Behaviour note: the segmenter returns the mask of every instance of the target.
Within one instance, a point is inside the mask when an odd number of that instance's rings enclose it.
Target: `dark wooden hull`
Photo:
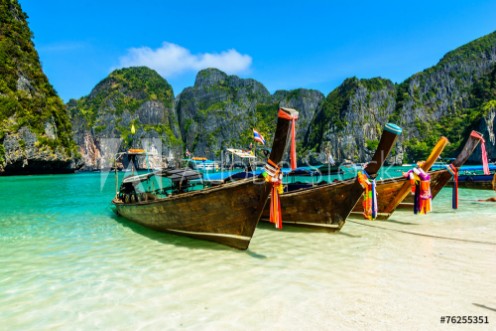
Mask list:
[[[403,196],[401,192],[404,190],[406,185],[407,190],[410,191],[410,184],[405,178],[401,177],[396,177],[389,179],[378,181],[376,186],[377,196],[378,209],[377,220],[387,220],[392,214],[397,207],[400,202],[396,205],[394,201],[397,200],[398,196]],[[354,216],[358,216],[363,214],[363,196],[359,200],[353,209],[352,214]]]
[[[401,177],[391,178],[392,179],[383,180],[377,183],[378,205],[378,220],[387,220],[396,209],[413,209],[413,194],[408,194],[402,199],[400,203],[395,205],[394,202],[406,186],[409,190],[410,185],[409,181]],[[451,177],[450,173],[446,170],[438,170],[429,173],[431,177],[431,191],[434,198],[446,184]],[[363,209],[360,203],[361,203],[362,199],[360,201],[355,207],[353,211],[353,215],[359,215]]]
[[[156,230],[174,233],[215,242],[240,249],[247,249],[271,190],[271,184],[265,181],[263,177],[257,177],[224,184],[201,190],[178,194],[165,198],[161,198],[151,195],[149,200],[140,202],[124,203],[116,197],[113,201],[117,213],[130,220]],[[280,162],[285,151],[292,124],[292,120],[298,117],[298,113],[295,109],[281,108],[279,111],[277,125],[269,161],[276,165]]]
[[[363,193],[363,187],[354,179],[334,183],[321,185],[311,188],[298,190],[280,195],[281,207],[283,218],[283,224],[297,225],[306,227],[321,228],[332,232],[340,230],[344,224],[346,219],[359,198]],[[268,207],[268,203],[262,215],[262,220],[266,221],[269,217],[270,212]]]
[[[346,219],[364,192],[364,188],[360,184],[356,178],[348,180],[315,186],[310,188],[306,188],[282,194],[280,200],[283,220],[283,224],[287,224],[324,229],[332,232],[340,230],[344,224]],[[371,161],[366,168],[367,173],[374,177],[380,169],[391,150],[401,129],[395,126],[400,131],[395,133],[384,131],[376,151]],[[267,221],[270,214],[270,203],[268,203],[262,215],[262,220]]]
[[[460,175],[458,181],[458,187],[463,188],[477,189],[488,190],[493,190],[493,175],[475,174],[477,175]],[[454,183],[453,180],[450,180],[447,185],[452,187]]]
[[[256,227],[263,207],[270,192],[268,186],[263,182],[254,182],[255,179],[248,179],[204,190],[196,191],[174,197],[174,196],[157,200],[140,202],[135,204],[125,204],[117,200],[113,201],[118,214],[128,219],[147,227],[160,231],[174,233],[215,242],[240,249],[247,249]]]
[[[396,177],[389,179],[378,181],[376,187],[378,203],[378,211],[377,220],[387,220],[407,196],[411,194],[411,184],[405,177]],[[448,143],[448,139],[445,137],[441,137],[426,160],[421,167],[424,171],[428,171],[436,161]],[[355,206],[352,213],[354,215],[363,215],[363,197],[359,201]]]
[[[465,144],[456,159],[452,162],[452,166],[456,167],[458,170],[466,162],[482,139],[482,135],[476,131],[472,131]],[[432,198],[433,200],[445,185],[449,182],[452,177],[449,171],[442,169],[444,170],[431,171],[429,172],[431,184],[430,185]],[[411,194],[403,200],[403,202],[397,207],[402,209],[409,208],[413,210],[414,198]]]

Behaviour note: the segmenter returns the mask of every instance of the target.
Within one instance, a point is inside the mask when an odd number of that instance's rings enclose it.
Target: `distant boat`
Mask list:
[[[210,160],[205,157],[192,157],[194,158],[182,160],[186,162],[191,169],[197,170],[208,171],[215,171],[220,169],[220,163],[216,161]]]
[[[260,165],[255,154],[252,151],[234,148],[226,148],[226,157],[225,161],[224,168],[228,170],[241,169],[245,171],[252,171],[256,169]]]
[[[340,164],[324,164],[318,167],[317,166],[317,170],[324,175],[331,175],[340,174],[344,174],[344,171],[341,169]]]
[[[458,185],[459,187],[475,189],[491,190],[495,189],[495,184],[496,172],[493,174],[486,175],[484,174],[460,174],[458,178]],[[453,186],[454,183],[452,179],[446,184],[449,186]]]
[[[212,241],[239,249],[247,249],[273,185],[260,175],[253,179],[246,179],[228,183],[216,185],[198,190],[190,190],[190,185],[201,184],[201,174],[191,169],[179,169],[171,170],[166,169],[141,175],[136,175],[125,178],[112,201],[117,214],[137,223],[156,230]],[[297,110],[286,108],[280,108],[273,145],[269,159],[273,164],[278,164],[284,154],[293,118],[297,118],[298,114]],[[145,185],[153,188],[153,180],[158,180],[162,178],[171,183],[168,187],[157,187],[153,189],[146,189]],[[132,158],[137,156],[130,153]]]

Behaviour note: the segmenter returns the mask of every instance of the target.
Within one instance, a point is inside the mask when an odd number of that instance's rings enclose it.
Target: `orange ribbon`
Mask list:
[[[294,116],[292,116],[288,114],[282,110],[279,110],[278,117],[284,119],[291,121],[291,138],[290,157],[291,161],[290,165],[292,170],[296,169],[297,165],[296,152],[296,142],[295,138],[296,134],[295,124],[297,119],[298,119],[298,115]]]
[[[432,198],[430,186],[430,181],[428,180],[421,180],[420,183],[420,195],[419,212],[422,214],[426,214],[432,210],[431,199]]]
[[[370,220],[374,220],[377,216],[377,203],[373,201],[376,199],[376,192],[374,188],[374,183],[370,183],[368,176],[364,173],[358,172],[357,176],[357,180],[364,190],[363,197],[362,205],[364,210],[363,213],[364,218]]]
[[[263,175],[266,182],[271,182],[271,189],[270,222],[275,224],[276,229],[282,229],[282,215],[280,201],[280,193],[282,193],[282,173],[278,165],[269,159],[265,167],[265,171]]]

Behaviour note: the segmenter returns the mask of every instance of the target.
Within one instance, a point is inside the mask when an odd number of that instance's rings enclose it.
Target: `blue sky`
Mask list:
[[[213,66],[244,78],[254,78],[266,86],[272,93],[279,89],[311,88],[319,90],[326,95],[349,77],[370,78],[379,76],[399,83],[413,74],[436,64],[445,53],[496,30],[496,1],[383,1],[240,1],[230,1],[92,0],[18,0],[29,17],[28,22],[34,34],[34,42],[44,70],[50,81],[64,101],[88,95],[93,87],[116,68],[137,65],[146,65],[158,71],[172,86],[176,96],[186,87],[193,85],[196,74],[200,69]]]

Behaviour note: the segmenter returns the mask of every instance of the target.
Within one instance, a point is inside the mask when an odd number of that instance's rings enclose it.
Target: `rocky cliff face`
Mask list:
[[[404,129],[390,162],[400,163],[406,161],[411,162],[425,159],[436,142],[442,136],[447,136],[451,143],[445,150],[443,157],[455,157],[473,128],[484,134],[489,158],[496,159],[496,147],[494,143],[494,116],[496,101],[496,32],[495,32],[450,52],[436,65],[412,76],[402,83],[396,86],[389,81],[380,79],[365,80],[349,79],[328,95],[322,107],[318,110],[309,127],[303,147],[308,152],[319,152],[330,151],[339,161],[346,157],[360,163],[368,160],[384,124],[389,121],[398,124]],[[481,154],[479,147],[469,161],[480,164]]]
[[[287,107],[295,109],[299,111],[299,117],[296,123],[297,141],[301,146],[311,121],[315,115],[316,111],[322,107],[322,103],[325,97],[320,91],[305,89],[295,89],[297,90],[288,91],[282,90],[276,91],[272,97],[273,101],[281,107]]]
[[[182,143],[178,123],[173,106],[174,95],[171,87],[157,72],[145,67],[134,67],[114,71],[96,86],[89,95],[78,100],[71,100],[68,105],[73,121],[73,135],[84,161],[86,170],[108,168],[112,166],[112,160],[115,153],[132,148],[145,148],[148,152],[162,156],[171,163],[177,161],[182,153]],[[161,157],[151,159],[151,166],[161,166]],[[135,133],[130,132],[134,125]]]
[[[206,156],[210,158],[219,158],[222,151],[226,148],[240,146],[246,147],[252,140],[252,129],[256,124],[256,105],[270,103],[270,93],[263,85],[252,79],[242,79],[236,76],[230,76],[216,69],[205,69],[198,73],[194,86],[186,89],[177,97],[176,108],[182,135],[186,148],[197,156]]]
[[[0,174],[8,175],[16,174],[59,173],[72,172],[77,168],[76,155],[76,147],[70,136],[71,124],[67,113],[64,104],[48,81],[42,70],[38,55],[31,40],[32,34],[27,24],[27,17],[16,0],[0,0],[0,153]]]
[[[328,95],[312,120],[305,139],[304,145],[307,154],[331,154],[335,161],[341,161],[347,159],[357,162],[363,162],[370,159],[376,148],[384,125],[388,122],[388,119],[395,109],[395,86],[391,81],[379,78],[369,79],[362,79],[352,78],[346,80],[342,85]],[[322,155],[319,159],[323,161]]]
[[[281,106],[295,108],[301,113],[297,126],[297,140],[302,153],[320,158],[329,153],[337,160],[350,159],[356,162],[368,162],[376,146],[383,127],[387,122],[394,122],[405,129],[389,161],[397,163],[417,161],[425,158],[440,136],[447,136],[451,143],[443,153],[444,157],[454,157],[473,128],[484,134],[489,158],[496,159],[496,31],[448,53],[434,66],[414,75],[397,86],[387,79],[348,79],[326,97],[318,91],[299,89],[288,91],[278,91],[272,96],[260,82],[228,75],[216,69],[207,69],[199,72],[193,87],[186,88],[175,100],[171,86],[154,71],[145,67],[116,70],[96,86],[89,95],[64,105],[43,73],[26,17],[16,0],[0,0],[0,174],[56,173],[73,171],[82,164],[78,159],[80,153],[86,169],[108,168],[115,153],[131,147],[142,147],[171,161],[180,159],[186,147],[198,156],[217,158],[226,147],[246,147],[253,142],[252,128],[261,132],[269,143],[274,129],[277,109]],[[481,154],[479,147],[469,161],[480,162]],[[151,162],[161,163],[161,158]],[[137,129],[131,134],[131,126]]]
[[[300,115],[297,124],[297,141],[301,144],[310,121],[324,98],[322,93],[314,90],[300,89],[289,91],[278,91],[272,96],[261,83],[251,79],[242,79],[236,76],[230,76],[216,69],[207,69],[199,72],[193,87],[185,89],[178,97],[176,101],[176,108],[183,137],[186,147],[196,155],[206,156],[212,158],[219,158],[220,153],[227,147],[245,148],[254,143],[252,129],[259,131],[264,137],[270,147],[277,117],[277,111],[279,107],[288,107],[297,109]]]
[[[477,128],[489,138],[489,128],[483,119],[484,115],[483,107],[486,102],[496,98],[496,89],[494,85],[494,73],[496,61],[496,32],[495,32],[463,46],[446,54],[438,64],[415,75],[408,79],[398,87],[397,106],[394,117],[405,130],[403,140],[406,150],[410,150],[411,157],[416,156],[417,149],[424,141],[433,146],[435,140],[441,135],[447,136],[451,143],[446,152],[455,155],[467,137],[467,129]],[[492,157],[496,156],[494,143],[489,143],[488,147]],[[480,162],[477,151],[470,160]]]

